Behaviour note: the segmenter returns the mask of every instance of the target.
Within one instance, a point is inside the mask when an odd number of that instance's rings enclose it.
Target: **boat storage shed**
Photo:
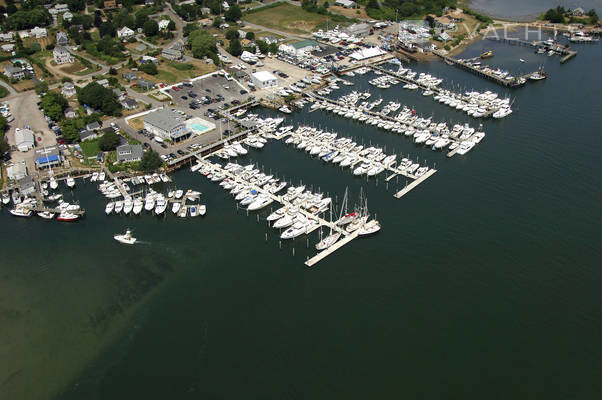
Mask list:
[[[259,71],[251,74],[251,79],[255,86],[261,89],[274,87],[278,87],[278,78],[271,73],[267,71]]]
[[[22,152],[26,152],[34,147],[34,135],[32,131],[28,129],[24,129],[16,128],[15,131],[15,143],[18,150]]]

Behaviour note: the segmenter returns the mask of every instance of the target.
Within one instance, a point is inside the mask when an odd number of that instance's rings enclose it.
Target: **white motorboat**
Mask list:
[[[175,191],[175,198],[177,199],[181,199],[183,195],[183,190],[179,190],[179,189]]]
[[[58,221],[69,222],[79,219],[79,216],[76,214],[71,213],[68,211],[61,211],[58,217],[57,218]]]
[[[273,223],[273,228],[277,229],[281,229],[286,228],[290,226],[295,222],[295,218],[298,212],[297,210],[292,210],[287,213],[281,218],[275,221],[274,225]]]
[[[298,219],[295,223],[281,234],[280,238],[285,240],[289,239],[293,239],[307,232],[308,222],[303,219]]]
[[[195,217],[199,215],[199,207],[196,205],[191,205],[189,208],[189,213],[190,217]]]
[[[58,182],[54,179],[56,178],[52,177],[50,178],[50,182],[49,184],[51,189],[56,190],[58,187]]]
[[[10,203],[10,194],[9,196],[8,192],[4,192],[3,194],[2,192],[2,204],[4,204],[5,205]]]
[[[123,234],[118,234],[114,235],[114,239],[119,242],[123,244],[132,245],[136,242],[137,239],[133,237],[130,230],[129,229]]]
[[[55,214],[48,211],[41,211],[43,212],[38,212],[37,215],[44,219],[49,219],[47,220],[53,219]]]
[[[166,209],[168,204],[164,197],[162,195],[158,197],[155,204],[155,214],[157,215],[161,215]]]
[[[133,210],[134,215],[139,215],[141,212],[144,206],[144,203],[141,198],[136,198],[134,201],[133,206]]]
[[[181,206],[181,203],[179,202],[174,202],[172,205],[172,212],[177,215],[180,210]]]
[[[117,215],[118,214],[123,210],[123,201],[116,201],[114,204],[114,211]]]
[[[75,185],[75,179],[70,176],[68,176],[66,180],[66,184],[69,188],[73,188]]]
[[[155,207],[155,196],[150,194],[146,196],[144,205],[144,209],[147,211],[152,211]]]
[[[261,194],[251,203],[249,204],[248,209],[248,210],[253,211],[261,209],[267,206],[273,202],[274,201],[271,197],[266,194]]]
[[[31,217],[32,214],[32,210],[24,207],[17,207],[15,208],[10,210],[10,213],[15,216],[20,217]]]
[[[285,206],[284,206],[269,214],[268,217],[265,219],[268,221],[274,221],[281,218],[285,215],[287,211],[287,207]]]
[[[201,205],[203,204],[199,205],[198,206],[199,211],[198,212],[200,216],[204,216],[206,213],[206,205]]]
[[[108,215],[112,213],[114,209],[115,205],[115,203],[113,202],[108,202],[105,208],[105,214]]]
[[[123,210],[124,214],[128,215],[129,214],[132,212],[134,204],[131,198],[129,198],[129,197],[125,199],[123,205]]]

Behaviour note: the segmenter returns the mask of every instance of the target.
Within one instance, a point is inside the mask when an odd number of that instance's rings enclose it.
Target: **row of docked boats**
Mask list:
[[[475,118],[480,118],[491,114],[495,118],[504,118],[512,113],[510,98],[498,98],[498,94],[490,91],[486,91],[482,93],[477,91],[466,91],[463,95],[446,90],[438,93],[433,98],[440,103],[464,112],[468,115]]]
[[[206,206],[201,204],[191,205],[186,205],[186,200],[195,201],[200,197],[201,193],[197,191],[189,190],[185,192],[179,189],[175,190],[171,190],[165,195],[151,189],[143,196],[127,196],[124,200],[111,201],[105,205],[105,215],[115,214],[134,215],[139,215],[144,211],[158,215],[162,215],[166,214],[171,202],[171,209],[172,213],[180,217],[185,217],[189,216],[193,217],[205,215],[206,211]]]
[[[84,214],[79,205],[73,203],[69,203],[59,198],[58,203],[55,207],[38,207],[38,202],[35,198],[26,197],[14,203],[15,207],[9,210],[12,215],[17,217],[28,218],[34,215],[34,213],[42,219],[50,220],[56,218],[56,220],[64,222],[70,222],[78,220]],[[33,211],[37,209],[39,211]]]
[[[419,177],[425,174],[429,168],[413,162],[407,158],[402,158],[398,164],[396,154],[388,155],[380,148],[371,146],[365,147],[355,142],[351,138],[339,137],[337,133],[325,131],[309,126],[301,126],[286,139],[285,143],[293,146],[314,156],[320,157],[323,161],[338,165],[343,168],[350,168],[354,176],[363,176],[374,177],[386,170]]]
[[[485,133],[479,130],[478,132],[467,124],[463,125],[456,124],[450,129],[446,122],[437,123],[428,118],[419,117],[414,110],[404,106],[398,115],[391,117],[375,113],[368,113],[363,108],[355,106],[352,102],[342,103],[331,102],[324,100],[317,100],[312,106],[348,118],[413,138],[416,143],[430,146],[434,150],[441,150],[448,146],[453,150],[474,134],[474,139],[463,147],[466,148],[465,154],[485,137]]]

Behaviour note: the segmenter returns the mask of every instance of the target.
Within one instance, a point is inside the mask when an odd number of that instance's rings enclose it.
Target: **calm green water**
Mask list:
[[[575,9],[580,6],[586,12],[594,8],[599,13],[602,9],[602,3],[598,0],[532,0],[528,1],[514,0],[469,0],[469,6],[473,9],[495,18],[500,18],[523,21],[529,21],[535,19],[549,9],[560,5],[568,9]]]
[[[598,341],[602,327],[601,216],[602,187],[599,91],[602,54],[599,46],[580,46],[577,58],[562,66],[557,59],[533,54],[525,49],[488,43],[476,43],[466,54],[471,56],[491,47],[497,55],[488,62],[514,70],[533,70],[543,62],[551,78],[508,93],[515,97],[515,113],[503,121],[485,121],[486,139],[467,156],[450,158],[415,145],[406,138],[320,112],[292,114],[290,122],[317,124],[435,165],[440,172],[399,201],[391,194],[405,183],[367,182],[280,143],[271,143],[240,161],[260,163],[266,170],[318,188],[340,198],[347,186],[355,198],[362,187],[384,228],[377,236],[355,241],[309,270],[302,262],[314,252],[303,238],[279,247],[276,234],[266,228],[266,222],[238,209],[230,196],[198,174],[183,170],[173,177],[178,186],[202,191],[209,215],[198,220],[104,217],[104,202],[91,185],[79,184],[75,194],[89,213],[86,219],[73,225],[12,218],[5,210],[0,215],[3,260],[0,264],[0,397],[14,399],[145,399],[251,398],[255,399],[412,398],[432,399],[505,398],[592,399],[602,391],[602,352]],[[385,100],[397,99],[436,119],[475,123],[470,118],[419,95],[397,88],[378,92]],[[414,66],[415,70],[432,72],[461,87],[507,91],[440,62]],[[133,247],[118,246],[110,237],[129,226],[143,243]],[[355,89],[368,88],[368,75],[355,78]]]

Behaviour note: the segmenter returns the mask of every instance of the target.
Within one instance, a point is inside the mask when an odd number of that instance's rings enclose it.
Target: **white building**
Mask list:
[[[3,44],[5,45],[1,45],[0,48],[1,48],[3,52],[10,52],[14,51],[15,47],[15,44]]]
[[[167,30],[168,26],[170,21],[166,19],[165,19],[158,21],[158,26],[160,30]]]
[[[64,46],[56,46],[53,50],[53,57],[56,64],[60,65],[65,64],[69,64],[74,62],[74,58],[73,57]]]
[[[70,22],[73,18],[73,14],[70,12],[68,11],[63,14],[63,20],[69,21]]]
[[[349,0],[335,0],[335,5],[344,7],[345,8],[355,8],[356,6],[356,2]]]
[[[30,36],[37,38],[42,38],[47,36],[47,32],[46,28],[34,27],[29,31]]]
[[[150,133],[163,139],[168,139],[176,141],[190,133],[186,127],[184,117],[174,111],[167,109],[160,109],[146,115],[144,118],[144,128]]]
[[[26,152],[34,147],[34,135],[32,131],[28,129],[24,129],[16,128],[15,131],[15,143],[18,150],[22,152]]]
[[[278,87],[278,78],[271,73],[267,71],[259,71],[251,74],[251,79],[257,88],[261,89],[274,87]]]
[[[135,32],[131,29],[126,26],[123,27],[123,28],[117,31],[117,34],[118,38],[123,39],[128,39],[134,36],[135,34]]]
[[[0,41],[5,42],[10,42],[14,40],[14,32],[10,31],[11,32],[4,33],[0,33]]]
[[[76,90],[74,84],[71,82],[65,82],[63,85],[61,92],[66,97],[70,97],[75,95],[76,94]]]
[[[9,165],[6,169],[7,173],[7,177],[12,180],[19,180],[27,176],[27,169],[25,161],[21,161],[21,162]]]

